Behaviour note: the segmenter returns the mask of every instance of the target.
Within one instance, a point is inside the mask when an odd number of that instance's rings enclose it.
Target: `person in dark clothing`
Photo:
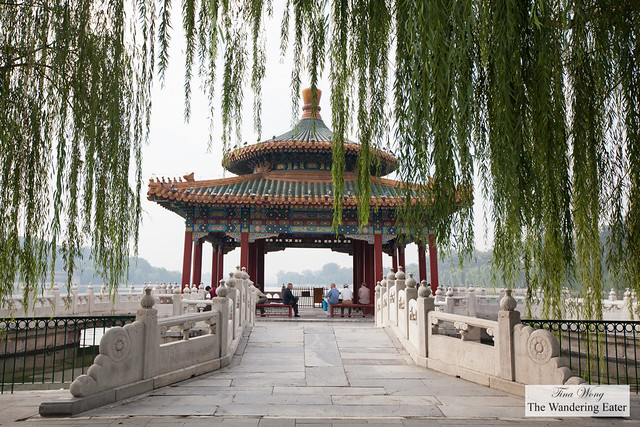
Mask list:
[[[293,295],[292,291],[293,287],[293,283],[288,283],[287,288],[284,289],[282,296],[283,300],[283,304],[292,306],[294,313],[294,317],[300,317],[298,314],[298,297]]]

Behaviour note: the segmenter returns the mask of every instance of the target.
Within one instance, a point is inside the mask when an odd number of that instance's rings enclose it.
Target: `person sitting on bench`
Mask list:
[[[344,286],[341,292],[342,302],[344,304],[353,304],[353,293],[349,287],[348,284],[344,284]]]
[[[294,313],[294,317],[300,317],[298,314],[298,297],[293,295],[292,291],[293,289],[293,284],[288,282],[287,288],[284,289],[282,296],[283,300],[283,304],[292,306]]]
[[[335,283],[331,283],[330,288],[326,295],[326,299],[328,308],[327,312],[327,316],[331,316],[331,305],[334,305],[339,303],[339,301],[340,293],[336,287]]]
[[[266,304],[267,302],[267,296],[257,287],[254,288],[254,293],[256,294],[257,300],[256,305]],[[264,317],[265,311],[264,307],[259,307],[260,312],[262,317]]]

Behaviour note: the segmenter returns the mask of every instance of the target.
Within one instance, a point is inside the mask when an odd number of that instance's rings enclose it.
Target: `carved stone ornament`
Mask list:
[[[505,295],[500,301],[500,306],[503,311],[514,311],[517,305],[517,301],[511,296],[512,290],[510,289],[505,289]]]
[[[227,279],[226,286],[229,288],[234,288],[236,283],[236,279],[234,277],[234,273],[232,272],[229,273],[229,278]]]
[[[431,290],[426,280],[421,281],[421,285],[418,290],[418,296],[421,297],[425,298],[430,296],[431,294]]]
[[[393,269],[390,269],[390,270],[386,277],[387,281],[392,281],[396,279],[395,273],[394,273]]]
[[[398,309],[403,310],[405,307],[405,301],[403,296],[401,294],[398,298]]]
[[[409,307],[409,320],[412,321],[417,321],[417,311],[413,305]]]
[[[405,284],[409,288],[415,288],[417,284],[417,283],[413,276],[413,273],[409,272],[411,273],[408,273],[408,277]]]
[[[529,337],[527,341],[527,351],[531,359],[538,364],[545,364],[553,357],[558,356],[560,352],[559,345],[553,334],[545,330],[534,330]]]
[[[226,297],[228,294],[228,288],[225,286],[220,286],[216,288],[216,295],[219,297]]]
[[[147,309],[151,309],[154,305],[155,304],[155,300],[151,294],[151,288],[147,288],[144,290],[145,294],[141,300],[140,303],[143,308]]]
[[[121,328],[114,328],[109,331],[109,333],[104,335],[100,343],[100,354],[104,354],[110,358],[115,362],[122,362],[129,354],[131,346],[130,338],[128,332]]]
[[[395,279],[400,280],[405,280],[406,276],[401,265],[400,267],[399,265],[398,270],[398,271],[395,276]]]
[[[436,318],[432,318],[431,321],[432,334],[438,334],[439,325],[441,321],[440,320]]]

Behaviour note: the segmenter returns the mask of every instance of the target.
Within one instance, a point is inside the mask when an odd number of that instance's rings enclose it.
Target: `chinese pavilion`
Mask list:
[[[399,266],[405,267],[405,248],[411,236],[399,236],[395,226],[395,209],[403,203],[399,181],[372,176],[370,222],[362,227],[358,226],[355,178],[356,160],[360,152],[360,144],[352,142],[345,143],[344,203],[343,222],[336,232],[332,226],[333,211],[332,158],[332,133],[320,116],[320,107],[312,108],[311,90],[303,90],[303,112],[301,120],[292,130],[266,141],[236,149],[224,157],[223,166],[237,176],[212,180],[195,180],[193,172],[182,179],[150,179],[147,198],[185,218],[185,230],[182,284],[201,283],[203,242],[208,242],[213,246],[212,269],[212,287],[223,278],[223,255],[240,246],[240,264],[260,288],[264,288],[264,262],[266,253],[291,248],[326,248],[353,255],[353,284],[366,283],[371,290],[383,277],[383,252],[391,256],[394,270]],[[437,252],[434,236],[429,234],[430,283],[434,292],[438,285]],[[397,159],[385,151],[374,150],[382,177],[396,170]],[[427,280],[425,247],[418,246],[419,280]],[[318,103],[322,93],[317,90]]]

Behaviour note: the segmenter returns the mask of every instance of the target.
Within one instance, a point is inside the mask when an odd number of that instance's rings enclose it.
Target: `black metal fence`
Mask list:
[[[322,297],[327,290],[320,286],[316,287],[298,286],[294,286],[292,294],[299,297],[298,304],[299,308],[305,308],[322,307]],[[282,291],[265,291],[266,296],[271,296],[270,301],[276,301],[281,298]],[[321,296],[319,298],[315,296],[318,292]]]
[[[639,393],[639,375],[638,356],[640,356],[640,321],[598,321],[576,320],[543,320],[523,319],[522,323],[537,329],[546,329],[553,333],[559,341],[561,350],[561,356],[566,358],[572,371],[590,383],[607,384],[629,384],[632,392]]]
[[[63,384],[72,382],[76,377],[85,373],[98,353],[100,339],[108,328],[132,323],[136,316],[92,316],[90,317],[19,318],[0,320],[0,394],[28,384]]]

